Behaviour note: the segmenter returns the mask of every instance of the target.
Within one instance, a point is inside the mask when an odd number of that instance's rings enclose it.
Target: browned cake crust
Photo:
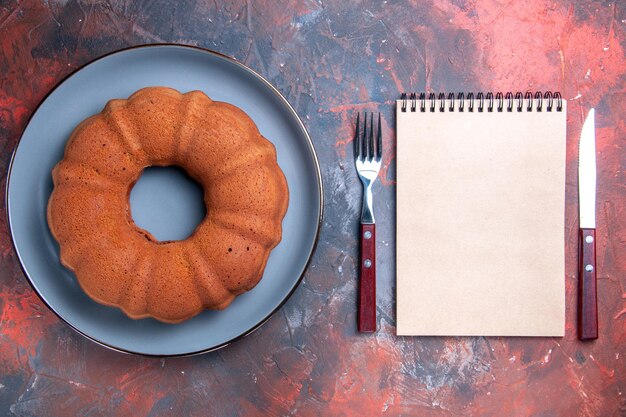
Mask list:
[[[164,322],[175,323],[193,317],[204,309],[224,309],[238,295],[253,288],[261,278],[270,252],[281,239],[281,224],[288,205],[288,191],[285,178],[277,163],[274,145],[261,136],[255,124],[241,109],[226,103],[214,102],[199,90],[183,94],[171,88],[153,87],[139,90],[126,100],[110,100],[102,112],[83,121],[73,132],[66,146],[64,158],[53,170],[54,189],[48,204],[48,224],[61,249],[61,263],[74,272],[81,286],[90,297],[103,304],[120,308],[132,319],[151,317]],[[136,226],[131,217],[129,205],[130,190],[146,167],[179,165],[203,186],[207,215],[189,239],[178,241],[158,241],[148,232]]]

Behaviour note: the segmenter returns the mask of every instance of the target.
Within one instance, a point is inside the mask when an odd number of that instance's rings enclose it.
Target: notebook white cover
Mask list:
[[[448,112],[448,100],[444,112],[421,110],[402,112],[400,99],[397,108],[397,335],[560,336],[564,335],[564,224],[566,111],[564,102],[562,111],[541,111],[478,111]]]

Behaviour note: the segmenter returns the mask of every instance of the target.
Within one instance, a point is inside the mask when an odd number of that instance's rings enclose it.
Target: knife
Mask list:
[[[578,169],[579,195],[579,285],[578,308],[578,336],[580,340],[592,340],[598,338],[597,291],[596,266],[595,217],[596,191],[596,164],[595,141],[595,111],[591,109],[585,121],[580,135]]]

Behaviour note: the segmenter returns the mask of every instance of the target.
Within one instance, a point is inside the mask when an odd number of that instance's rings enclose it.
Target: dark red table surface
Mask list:
[[[288,99],[304,121],[319,154],[325,188],[325,217],[319,245],[304,280],[289,302],[255,333],[218,352],[188,358],[158,359],[125,355],[105,349],[79,336],[48,310],[31,290],[11,246],[2,197],[0,223],[0,416],[127,416],[248,415],[349,416],[405,415],[626,416],[626,121],[626,3],[583,1],[443,1],[439,2],[367,1],[304,1],[296,5],[286,1],[148,1],[4,0],[0,6],[0,168],[4,178],[12,152],[33,110],[48,91],[67,74],[100,55],[134,44],[172,42],[203,46],[234,57],[267,77]],[[395,336],[394,207],[394,101],[402,91],[511,91],[560,90],[568,104],[565,258],[566,334],[564,338],[412,338]],[[356,334],[357,234],[361,187],[354,170],[350,151],[353,119],[358,110],[382,111],[386,152],[381,180],[375,187],[378,228],[378,333]],[[577,137],[587,110],[596,107],[598,166],[597,239],[600,338],[585,344],[576,340],[577,232]]]

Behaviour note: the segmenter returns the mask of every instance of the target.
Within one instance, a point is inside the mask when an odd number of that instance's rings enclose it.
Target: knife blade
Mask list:
[[[596,265],[595,218],[596,192],[596,162],[595,139],[595,110],[591,109],[583,125],[579,142],[578,169],[579,199],[579,280],[578,313],[578,336],[580,340],[592,340],[598,338],[597,291]]]

